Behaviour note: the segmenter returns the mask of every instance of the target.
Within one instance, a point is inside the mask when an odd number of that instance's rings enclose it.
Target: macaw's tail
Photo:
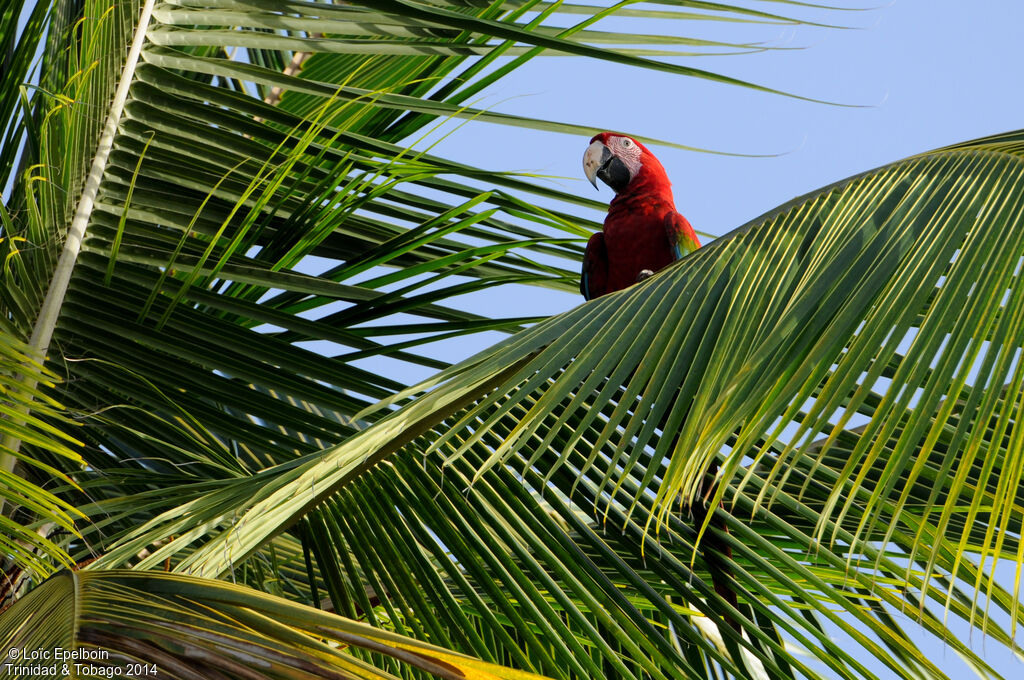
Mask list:
[[[725,537],[730,533],[724,518],[713,518],[702,539],[702,554],[709,569],[713,586],[717,594],[728,603],[733,610],[738,610],[738,596],[729,583],[732,574],[730,564],[733,558],[732,549]],[[690,507],[694,520],[694,525],[697,530],[704,524],[708,516],[714,512],[704,501],[714,495],[715,480],[719,465],[713,461],[704,478],[698,501]],[[742,628],[730,612],[723,612],[724,621],[738,633],[742,634]]]

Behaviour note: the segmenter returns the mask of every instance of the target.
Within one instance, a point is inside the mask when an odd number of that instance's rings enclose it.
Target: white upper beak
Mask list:
[[[594,141],[589,145],[584,154],[583,159],[583,167],[585,175],[590,182],[598,189],[597,181],[597,174],[603,164],[607,159],[610,153],[607,147],[601,141]]]

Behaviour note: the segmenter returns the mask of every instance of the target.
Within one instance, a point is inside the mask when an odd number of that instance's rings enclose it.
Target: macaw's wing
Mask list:
[[[681,259],[686,254],[700,248],[700,244],[692,227],[686,218],[677,212],[671,211],[666,214],[664,222],[670,246],[673,252],[675,260]]]
[[[603,232],[596,232],[589,238],[585,251],[582,266],[580,284],[580,292],[587,301],[607,293],[608,265],[607,251]]]

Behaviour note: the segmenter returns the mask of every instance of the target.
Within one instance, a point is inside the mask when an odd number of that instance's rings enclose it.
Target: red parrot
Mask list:
[[[584,173],[596,189],[598,177],[615,192],[602,231],[591,235],[586,248],[582,268],[580,290],[586,301],[625,288],[646,277],[701,246],[688,220],[676,211],[669,180],[663,166],[647,148],[630,137],[604,131],[592,138],[583,158]]]

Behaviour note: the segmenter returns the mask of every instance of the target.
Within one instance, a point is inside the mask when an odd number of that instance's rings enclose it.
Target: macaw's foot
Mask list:
[[[654,275],[654,271],[648,269],[644,269],[639,272],[636,281],[638,283]]]

